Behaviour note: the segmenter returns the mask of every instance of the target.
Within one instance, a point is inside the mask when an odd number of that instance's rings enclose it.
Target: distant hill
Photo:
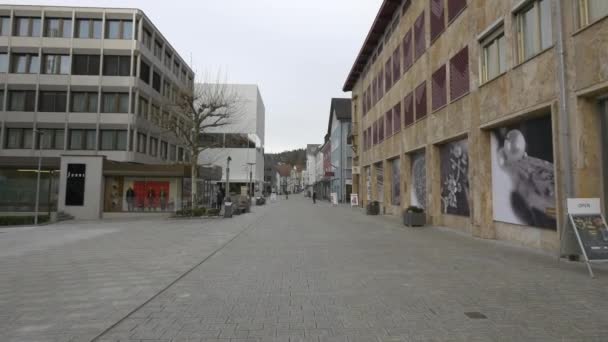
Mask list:
[[[306,166],[306,149],[295,149],[297,150],[285,151],[280,153],[272,154],[266,154],[273,159],[276,164],[280,162],[285,163],[292,165],[299,165]]]

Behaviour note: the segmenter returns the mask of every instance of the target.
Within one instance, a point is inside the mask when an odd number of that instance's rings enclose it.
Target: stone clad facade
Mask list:
[[[368,199],[380,201],[386,214],[400,215],[403,209],[414,204],[425,207],[430,224],[466,231],[476,237],[504,240],[557,253],[564,225],[566,197],[601,197],[604,203],[608,185],[604,163],[607,130],[605,105],[602,100],[608,89],[608,69],[603,66],[608,45],[608,13],[591,13],[595,0],[538,1],[502,0],[386,0],[383,4],[371,30],[344,86],[344,91],[352,91],[353,107],[354,166],[361,170],[359,175],[354,175],[353,188],[366,206]],[[524,28],[535,24],[537,35],[528,35]]]

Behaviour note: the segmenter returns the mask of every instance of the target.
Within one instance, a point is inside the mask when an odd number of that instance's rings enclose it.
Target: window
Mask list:
[[[447,1],[448,7],[448,20],[450,23],[459,16],[460,13],[465,9],[467,2],[466,0],[449,0]]]
[[[12,64],[11,73],[37,74],[39,72],[40,64],[39,54],[12,54]]]
[[[137,151],[139,153],[144,153],[145,155],[147,148],[147,138],[146,134],[142,133],[138,133],[137,136],[138,137],[137,142],[138,140]]]
[[[416,20],[414,26],[414,51],[416,60],[421,57],[424,53],[426,49],[425,23],[424,10]]]
[[[40,37],[41,33],[41,19],[37,17],[15,17],[15,26],[14,30],[13,35],[23,37]]]
[[[169,98],[171,94],[171,86],[169,82],[165,81],[164,83],[163,90],[163,96]]]
[[[413,63],[412,37],[412,31],[411,29],[405,34],[402,45],[403,55],[403,71],[404,73],[408,71],[411,67]]]
[[[158,152],[158,139],[156,138],[151,137],[150,140],[150,145],[149,152],[150,156],[156,157]]]
[[[401,102],[398,102],[393,109],[393,131],[395,134],[401,131],[401,124],[402,126],[401,117]]]
[[[450,59],[450,99],[452,102],[469,93],[469,74],[468,47],[465,47]]]
[[[106,20],[106,39],[123,39],[128,40],[133,39],[133,25],[132,21],[128,20]]]
[[[117,151],[125,151],[127,148],[127,130],[100,130],[100,150]]]
[[[445,64],[438,68],[432,75],[432,110],[435,111],[441,108],[446,105],[447,101],[447,87],[446,89],[447,75],[446,66]]]
[[[401,48],[400,46],[394,51],[392,59],[393,63],[393,85],[397,82],[401,75],[401,63],[400,54]]]
[[[368,148],[369,150],[372,146],[372,128],[370,125],[367,130],[368,144]]]
[[[72,98],[71,103],[71,112],[88,113],[97,113],[98,101],[98,92],[72,92],[71,95]]]
[[[551,15],[550,0],[536,0],[516,14],[516,18],[518,45],[518,53],[519,61],[522,62],[532,57],[553,44],[552,38]]]
[[[0,89],[0,111],[3,111],[4,109],[4,103],[5,93],[4,89]]]
[[[176,146],[172,144],[169,147],[169,160],[172,161],[176,161]]]
[[[187,74],[186,70],[182,69],[181,74],[181,80],[184,82],[188,81],[187,80]]]
[[[173,67],[173,73],[177,76],[179,77],[180,70],[180,66],[179,62],[175,61]]]
[[[76,19],[76,38],[91,39],[101,39],[102,27],[102,19]]]
[[[161,122],[160,108],[158,105],[152,104],[151,109],[151,121],[156,124],[161,125],[163,125],[167,122]]]
[[[166,67],[170,70],[171,70],[172,56],[172,54],[168,52],[165,52],[165,58],[164,63]]]
[[[0,16],[0,36],[9,36],[11,32],[10,31],[10,17],[8,16]]]
[[[160,155],[162,160],[167,160],[168,156],[168,143],[164,141],[161,141],[160,144]]]
[[[153,89],[160,93],[161,91],[161,76],[159,73],[155,72],[153,72],[153,76],[152,85]]]
[[[129,113],[129,93],[102,93],[102,113]]]
[[[140,63],[140,79],[146,83],[149,84],[150,82],[150,66],[142,60]]]
[[[143,30],[142,39],[142,44],[148,48],[150,50],[152,50],[152,35],[148,29],[144,28]]]
[[[44,56],[43,63],[43,72],[46,74],[61,74],[65,75],[70,73],[70,57],[67,55],[54,55],[48,54]]]
[[[36,91],[9,91],[9,99],[8,110],[12,111],[33,112],[35,110],[36,96]]]
[[[104,66],[103,75],[108,76],[130,76],[130,66],[131,56],[114,56],[104,55]]]
[[[154,50],[154,56],[158,58],[160,60],[162,60],[162,54],[163,46],[161,42],[157,40],[155,41]]]
[[[386,136],[387,138],[393,135],[393,114],[392,109],[385,113],[385,115],[386,129]]]
[[[141,116],[145,118],[148,118],[149,110],[148,112],[149,104],[149,103],[145,98],[141,97],[139,99],[139,108],[138,112],[139,116]]]
[[[39,103],[38,110],[41,112],[66,112],[67,106],[67,92],[45,91],[41,91],[39,95]]]
[[[384,141],[385,137],[385,122],[384,117],[381,117],[378,121],[378,135],[379,141],[380,143]]]
[[[385,76],[385,82],[384,86],[387,92],[391,89],[392,85],[392,60],[390,56],[385,65],[385,70],[384,68]]]
[[[73,55],[72,74],[75,75],[99,75],[100,71],[100,55]]]
[[[45,25],[44,36],[47,37],[68,38],[72,38],[72,20],[68,18],[45,18]]]
[[[430,0],[430,34],[431,42],[434,42],[440,35],[444,31],[445,27],[445,20],[444,15],[445,11],[444,4],[444,0]]]
[[[608,1],[604,0],[578,0],[579,10],[579,27],[583,27],[592,23],[602,18],[608,14]]]
[[[362,145],[364,150],[367,150],[367,138],[368,140],[367,134],[367,130],[364,130],[363,133],[363,145]]]
[[[41,149],[48,150],[64,150],[64,129],[39,129],[42,133],[40,140],[40,144],[39,145]]]
[[[403,106],[404,126],[406,127],[414,123],[413,93],[410,93],[404,98],[403,102]]]
[[[415,108],[416,120],[419,120],[427,116],[427,101],[426,82],[424,82],[418,86],[415,91]]]
[[[505,72],[507,67],[506,64],[506,52],[507,54],[506,40],[504,34],[504,27],[501,27],[492,33],[481,41],[482,53],[480,57],[481,59],[481,82],[484,83],[492,79]]]
[[[0,53],[0,72],[8,72],[8,65],[9,61],[8,54],[6,53]]]
[[[96,146],[96,130],[92,129],[69,129],[69,150],[95,150]]]
[[[6,138],[5,149],[31,149],[33,146],[33,130],[30,128],[7,128],[6,133]]]

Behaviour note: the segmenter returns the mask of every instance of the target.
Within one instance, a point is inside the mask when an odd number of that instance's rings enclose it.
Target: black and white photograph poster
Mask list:
[[[411,176],[410,197],[410,205],[416,207],[425,209],[426,207],[427,192],[426,189],[426,161],[425,152],[424,151],[411,154]]]
[[[491,136],[492,182],[494,220],[502,222],[555,230],[556,226],[555,211],[555,183],[553,157],[552,120],[548,117],[530,120],[514,125],[493,130]]]
[[[377,196],[376,200],[381,203],[385,202],[384,201],[384,171],[383,164],[379,163],[375,165],[376,171],[376,188]]]
[[[447,214],[461,216],[470,216],[469,193],[469,181],[468,174],[469,168],[468,145],[467,139],[463,139],[456,141],[450,142],[440,147],[441,181],[441,195],[442,213]]]
[[[401,188],[400,190],[401,182],[401,160],[398,158],[390,161],[391,167],[391,176],[392,174],[391,183],[391,201],[393,206],[397,206],[401,205]]]

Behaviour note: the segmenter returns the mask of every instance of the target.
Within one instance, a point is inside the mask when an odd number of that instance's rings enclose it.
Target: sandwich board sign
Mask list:
[[[358,194],[355,193],[350,195],[351,198],[350,199],[351,207],[358,207],[359,205]]]
[[[592,199],[568,199],[568,213],[570,224],[574,231],[583,254],[591,277],[595,277],[591,267],[591,263],[604,262],[608,262],[608,226],[605,219],[601,213],[600,198],[594,198]]]
[[[334,192],[330,194],[331,202],[331,203],[333,206],[337,206],[338,204],[338,194]]]

